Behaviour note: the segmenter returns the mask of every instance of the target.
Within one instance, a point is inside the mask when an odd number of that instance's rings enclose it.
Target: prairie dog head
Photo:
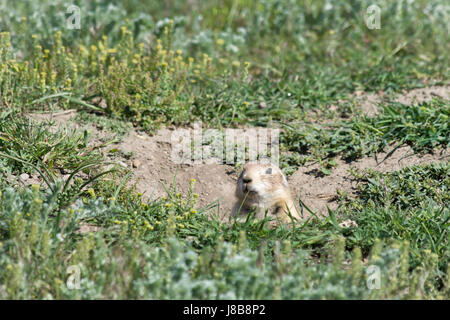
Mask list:
[[[274,215],[278,221],[288,222],[291,221],[291,217],[300,218],[299,213],[291,196],[288,183],[286,178],[279,167],[274,164],[270,164],[266,163],[260,164],[252,162],[245,165],[239,177],[236,189],[236,196],[238,200],[235,204],[232,211],[232,216],[234,217],[248,214],[252,210],[256,212],[255,218],[264,218],[267,214]]]
[[[247,195],[247,199],[262,199],[281,191],[285,192],[289,188],[287,180],[279,167],[274,164],[269,164],[247,163],[244,167],[242,172],[239,177],[236,192],[236,196],[242,200]]]

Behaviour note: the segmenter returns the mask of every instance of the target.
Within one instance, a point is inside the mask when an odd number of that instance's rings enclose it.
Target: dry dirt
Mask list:
[[[215,164],[175,164],[171,159],[171,129],[166,128],[159,130],[153,137],[133,130],[121,143],[109,147],[116,148],[127,153],[134,153],[129,160],[123,160],[129,168],[133,168],[134,174],[131,183],[135,183],[138,190],[143,193],[146,199],[160,197],[166,195],[164,184],[168,187],[175,181],[176,190],[183,194],[187,193],[192,179],[196,180],[194,192],[199,194],[197,206],[203,208],[217,201],[217,205],[209,212],[218,213],[220,218],[227,218],[235,200],[234,195],[235,185],[239,174],[232,166]],[[338,190],[348,193],[350,197],[355,194],[356,182],[352,181],[349,172],[350,168],[365,169],[369,168],[383,172],[394,171],[406,166],[449,160],[449,152],[421,155],[415,155],[408,147],[398,148],[395,153],[384,161],[385,154],[377,154],[378,163],[374,157],[365,158],[349,163],[339,160],[337,168],[333,169],[332,174],[327,176],[320,176],[316,174],[319,168],[318,164],[300,167],[288,180],[294,196],[301,199],[308,207],[318,214],[327,214],[327,206],[334,210],[338,205],[336,198]],[[395,98],[405,104],[424,101],[436,96],[450,99],[450,86],[412,90]],[[377,113],[376,104],[383,100],[383,96],[371,94],[357,94],[356,95],[362,109],[371,116]],[[68,122],[73,113],[68,112],[55,115],[33,116],[35,118],[51,118],[60,124]],[[92,125],[88,129],[98,136],[106,134],[97,130]]]
[[[449,150],[445,150],[434,154],[416,155],[409,147],[401,147],[385,160],[386,153],[379,153],[376,160],[375,157],[367,157],[348,163],[338,159],[338,165],[329,176],[324,176],[316,175],[320,168],[318,164],[300,167],[288,180],[289,180],[293,194],[300,198],[313,212],[324,215],[328,213],[327,206],[333,210],[338,207],[337,192],[339,190],[346,193],[351,197],[356,195],[357,189],[357,182],[351,178],[350,171],[351,168],[361,170],[372,169],[381,172],[390,172],[395,171],[407,166],[417,165],[441,161],[448,161],[450,156]]]
[[[135,165],[133,182],[135,182],[138,190],[145,193],[144,197],[153,198],[167,195],[163,185],[169,186],[175,181],[176,189],[184,194],[188,191],[191,179],[196,179],[194,192],[199,194],[198,205],[200,209],[218,200],[218,206],[213,210],[222,218],[227,218],[234,202],[234,191],[239,173],[232,166],[212,164],[174,164],[171,160],[170,130],[164,128],[153,137],[133,132],[117,147],[126,152],[134,151],[134,156],[126,164],[130,166]],[[338,159],[338,166],[333,170],[331,175],[321,176],[316,173],[321,169],[318,164],[300,167],[293,175],[288,178],[293,196],[298,197],[311,209],[318,214],[327,214],[327,206],[334,210],[338,205],[336,198],[338,188],[352,196],[356,191],[356,182],[352,181],[349,171],[351,167],[362,170],[370,168],[382,172],[389,172],[401,169],[406,166],[429,163],[435,161],[448,161],[449,151],[439,153],[420,155],[413,154],[409,147],[400,148],[384,161],[385,153],[377,154],[377,160],[373,157],[368,157],[348,163]]]
[[[401,103],[406,105],[428,101],[434,98],[439,98],[450,99],[450,86],[446,85],[447,86],[433,86],[425,88],[419,88],[413,89],[409,91],[405,91],[401,94],[396,94],[392,97],[388,96],[383,92],[373,93],[368,94],[361,92],[355,92],[355,96],[358,104],[362,111],[366,114],[370,116],[378,114],[377,105],[385,100],[394,98],[393,100]]]
[[[171,159],[171,135],[172,131],[168,129],[162,129],[155,135],[151,137],[145,134],[140,134],[134,131],[127,137],[116,147],[125,152],[134,152],[133,158],[128,161],[127,165],[134,167],[134,176],[131,182],[136,183],[137,189],[144,194],[144,199],[159,197],[167,194],[164,185],[168,188],[175,182],[176,190],[184,195],[189,191],[191,179],[196,179],[194,190],[199,196],[197,205],[200,209],[217,200],[219,206],[213,211],[222,214],[230,210],[234,197],[234,187],[237,180],[237,174],[232,166],[212,164],[176,164]]]

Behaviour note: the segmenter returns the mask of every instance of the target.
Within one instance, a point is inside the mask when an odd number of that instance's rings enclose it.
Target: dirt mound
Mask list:
[[[171,159],[171,137],[172,131],[168,129],[161,129],[156,135],[152,136],[145,134],[140,134],[134,131],[119,144],[115,147],[124,152],[133,152],[133,156],[126,164],[133,166],[134,175],[131,182],[136,184],[137,189],[144,194],[144,199],[152,199],[167,195],[164,185],[169,188],[175,180],[176,191],[186,195],[189,190],[192,178],[195,180],[194,192],[199,195],[197,204],[199,208],[205,207],[213,202],[217,201],[217,205],[213,212],[220,213],[220,217],[231,210],[234,199],[234,195],[235,185],[237,181],[237,174],[233,167],[227,165],[207,164],[176,164]]]

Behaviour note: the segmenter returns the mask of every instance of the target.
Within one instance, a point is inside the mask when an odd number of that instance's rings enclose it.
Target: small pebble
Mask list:
[[[28,176],[30,175],[26,173],[22,173],[19,177],[20,177],[20,179],[24,180],[28,180],[30,176]]]
[[[267,106],[265,102],[260,102],[258,105],[259,108],[262,109],[268,108],[267,107]]]
[[[129,167],[127,165],[127,164],[121,161],[119,161],[116,163],[125,168]]]
[[[141,165],[141,161],[139,160],[133,160],[132,165],[134,168],[139,168]]]

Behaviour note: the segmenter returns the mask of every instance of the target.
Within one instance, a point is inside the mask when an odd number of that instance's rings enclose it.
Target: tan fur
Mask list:
[[[289,214],[293,217],[299,219],[300,217],[291,196],[288,183],[286,178],[278,166],[271,164],[246,163],[239,177],[235,194],[238,199],[233,208],[232,215],[233,217],[237,215],[244,216],[248,214],[251,210],[255,210],[255,218],[263,219],[267,210],[267,216],[275,218],[279,221],[286,222],[292,221]]]

